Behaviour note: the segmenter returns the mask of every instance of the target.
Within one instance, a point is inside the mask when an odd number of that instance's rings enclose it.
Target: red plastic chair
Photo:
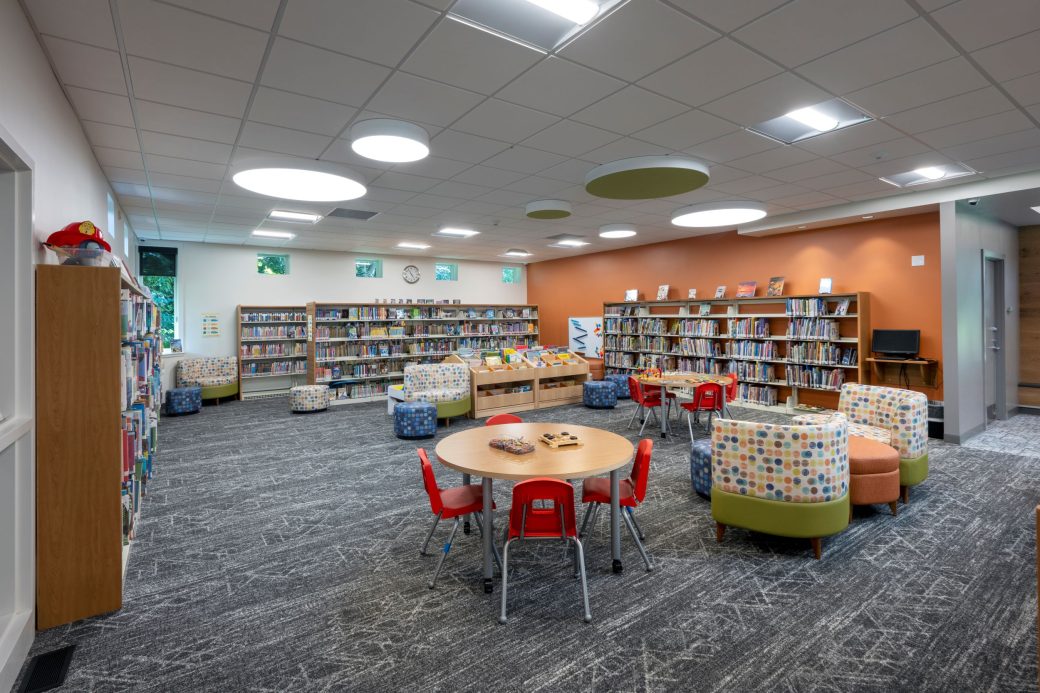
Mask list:
[[[711,430],[712,416],[716,413],[722,413],[725,402],[725,396],[722,385],[710,382],[701,384],[697,387],[692,402],[684,402],[679,405],[687,412],[687,418],[691,441],[694,439],[691,418],[695,416],[699,417],[699,412],[708,412],[707,428]]]
[[[520,417],[507,413],[505,414],[499,414],[488,418],[485,424],[487,426],[506,424],[522,423],[523,421]]]
[[[645,537],[635,520],[633,509],[639,506],[645,499],[651,458],[653,450],[653,440],[643,439],[639,443],[629,478],[620,480],[619,487],[619,503],[622,509],[622,517],[636,544],[648,572],[653,568],[642,541]],[[598,516],[600,505],[610,505],[610,488],[609,477],[593,477],[583,480],[582,502],[588,504],[583,520],[579,537],[585,537],[587,528]]]
[[[725,388],[725,403],[724,410],[726,418],[733,418],[729,412],[729,404],[736,400],[738,391],[738,381],[735,373],[729,373],[730,382]]]
[[[534,478],[516,484],[513,489],[511,507],[503,552],[501,613],[498,621],[504,625],[507,621],[507,583],[509,549],[512,542],[520,540],[560,540],[573,543],[575,547],[575,572],[580,574],[583,597],[585,622],[591,622],[583,548],[577,533],[573,487],[565,481],[549,478]]]
[[[433,524],[420,550],[421,555],[426,555],[426,549],[441,519],[454,519],[450,536],[444,546],[433,576],[427,585],[430,589],[434,588],[445,559],[450,550],[460,523],[460,517],[473,513],[482,535],[483,529],[481,519],[483,508],[483,496],[481,484],[470,484],[441,490],[436,481],[432,465],[424,449],[418,447],[417,451],[420,461],[424,485],[429,498],[431,509],[435,516]],[[498,562],[497,547],[493,552]]]
[[[660,386],[656,388],[656,392],[652,392],[645,390],[641,383],[634,377],[630,376],[628,380],[629,390],[631,398],[638,406],[627,426],[630,428],[637,414],[642,414],[642,425],[639,432],[641,436],[648,420],[644,410],[649,410],[654,416],[656,422],[657,418],[656,409],[662,407],[661,392]]]

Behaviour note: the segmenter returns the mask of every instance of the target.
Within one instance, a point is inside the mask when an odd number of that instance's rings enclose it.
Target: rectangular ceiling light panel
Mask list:
[[[879,178],[880,180],[896,187],[907,187],[949,180],[955,178],[972,175],[978,172],[962,164],[922,167],[914,170],[891,175]]]
[[[791,144],[872,120],[871,117],[842,99],[837,98],[815,105],[801,108],[784,115],[746,128],[751,132],[787,144]]]
[[[502,37],[542,51],[553,51],[608,12],[628,0],[457,0],[448,16],[462,22]],[[575,23],[589,14],[594,8],[595,12],[583,23]]]

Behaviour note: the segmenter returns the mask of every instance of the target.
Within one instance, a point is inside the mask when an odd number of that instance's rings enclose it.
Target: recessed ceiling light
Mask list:
[[[578,25],[583,25],[587,23],[597,15],[600,9],[597,3],[590,0],[526,0],[530,3],[568,20]]]
[[[432,235],[437,236],[463,238],[468,238],[479,234],[480,232],[472,229],[455,227],[444,227]]]
[[[865,220],[873,219],[874,217],[874,215],[863,215],[861,218]]]
[[[624,224],[610,224],[599,227],[599,235],[601,238],[614,239],[626,238],[634,236],[638,233],[632,226]]]
[[[630,0],[455,0],[443,4],[451,6],[447,18],[543,54],[560,50],[581,33],[593,22],[605,17]]]
[[[565,218],[572,215],[572,206],[569,202],[561,200],[539,200],[528,203],[525,208],[525,212],[526,216],[533,219],[546,220]]]
[[[589,245],[589,243],[587,242],[575,239],[562,239],[549,246],[552,247],[575,248]]]
[[[643,156],[614,161],[595,167],[585,177],[585,190],[595,196],[611,199],[652,199],[682,194],[700,188],[709,181],[709,171],[707,165],[689,158],[669,156]]]
[[[749,127],[749,131],[786,144],[790,144],[872,120],[870,116],[843,100],[838,98],[792,111],[786,114]]]
[[[396,163],[411,162],[423,159],[429,154],[429,135],[422,127],[403,121],[391,119],[371,119],[356,123],[350,128],[351,147],[357,154],[378,161]]]
[[[504,252],[502,256],[509,257],[528,257],[533,254],[525,250],[521,249],[512,248]]]
[[[897,187],[906,187],[942,181],[975,174],[975,170],[961,164],[952,164],[941,166],[927,166],[904,172],[887,176],[881,177],[881,181]]]
[[[396,247],[400,248],[409,249],[425,250],[431,247],[430,245],[426,244],[410,242],[399,242]]]
[[[232,180],[242,188],[265,196],[302,201],[339,201],[355,199],[364,195],[367,191],[361,176],[346,168],[329,162],[314,160],[303,161],[289,158],[264,157],[245,159],[234,166]]]
[[[322,215],[308,213],[304,213],[277,209],[271,211],[268,216],[269,219],[283,221],[307,223],[315,223],[322,219]]]
[[[807,225],[802,225],[798,226],[798,229],[806,229],[807,227]]]
[[[766,216],[766,207],[761,203],[753,201],[718,201],[698,204],[682,208],[674,212],[671,220],[674,225],[685,227],[708,227],[729,226],[746,223],[760,219]]]
[[[942,178],[945,176],[945,172],[942,168],[936,167],[923,167],[914,170],[913,172],[930,180],[937,180]]]
[[[271,238],[290,240],[296,237],[296,234],[288,232],[268,230],[262,230],[258,229],[252,231],[251,235],[256,237]]]

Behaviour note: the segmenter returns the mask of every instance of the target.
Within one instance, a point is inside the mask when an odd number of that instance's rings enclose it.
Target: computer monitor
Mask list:
[[[890,358],[909,359],[918,356],[920,345],[920,330],[901,330],[873,329],[871,348],[873,352]]]

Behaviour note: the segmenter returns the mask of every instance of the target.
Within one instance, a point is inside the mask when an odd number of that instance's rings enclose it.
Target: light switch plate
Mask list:
[[[925,266],[925,255],[916,255],[911,257],[911,266]]]

